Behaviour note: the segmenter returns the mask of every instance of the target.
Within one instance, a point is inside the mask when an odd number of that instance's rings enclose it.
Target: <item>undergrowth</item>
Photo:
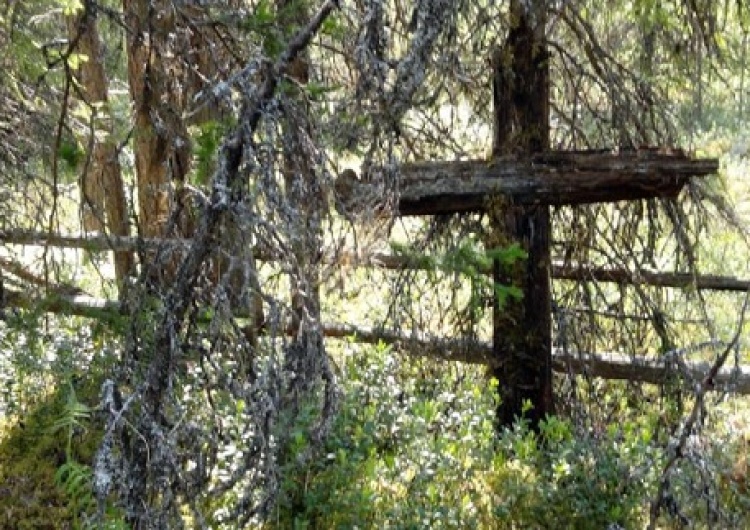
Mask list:
[[[406,359],[387,346],[365,347],[347,343],[336,354],[344,396],[332,435],[316,458],[304,464],[290,457],[283,466],[280,501],[264,528],[485,528],[489,529],[552,528],[575,529],[644,528],[668,450],[665,437],[654,435],[661,420],[658,407],[621,414],[617,421],[586,428],[565,417],[549,417],[535,434],[523,419],[498,437],[494,417],[496,392],[480,367]],[[32,529],[86,528],[96,508],[91,491],[91,463],[101,436],[95,416],[101,382],[106,371],[101,362],[93,362],[84,373],[75,367],[58,373],[58,381],[5,423],[0,434],[0,528]],[[672,474],[671,501],[659,520],[659,528],[748,527],[747,441],[736,433],[716,432],[694,437],[678,473]],[[109,528],[124,528],[117,507],[110,507]],[[294,436],[290,454],[305,451],[307,440]],[[211,509],[221,511],[221,499]]]
[[[541,424],[540,433],[533,432],[524,419],[497,437],[494,421],[494,390],[487,385],[485,374],[480,369],[405,360],[384,346],[373,351],[351,346],[343,356],[341,373],[347,393],[335,429],[323,453],[311,466],[285,469],[284,495],[269,528],[483,528],[490,529],[557,528],[572,529],[643,528],[649,523],[649,511],[668,452],[667,443],[653,435],[661,421],[659,410],[633,412],[621,421],[587,429],[566,418],[551,417]],[[739,528],[750,524],[747,514],[746,475],[727,481],[728,474],[742,457],[742,446],[717,433],[696,438],[689,448],[693,453],[672,476],[671,501],[658,520],[658,528],[707,527],[725,524]],[[712,470],[708,488],[697,476],[696,465]],[[695,494],[698,483],[707,491]]]

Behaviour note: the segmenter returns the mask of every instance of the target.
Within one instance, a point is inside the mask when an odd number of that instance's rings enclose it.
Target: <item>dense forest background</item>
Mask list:
[[[343,0],[178,1],[6,0],[0,12],[0,528],[24,528],[740,528],[750,526],[747,460],[750,380],[745,313],[750,286],[748,72],[750,12],[741,0],[595,1]],[[496,415],[505,387],[493,363],[493,309],[511,320],[525,290],[491,275],[493,266],[520,267],[529,257],[523,243],[496,236],[493,217],[509,205],[493,197],[487,211],[402,217],[398,207],[409,163],[497,159],[493,70],[504,60],[496,51],[525,21],[541,39],[549,81],[549,150],[624,156],[668,155],[720,159],[718,174],[692,179],[676,197],[551,207],[550,261],[554,414],[539,420],[530,401],[511,426]]]

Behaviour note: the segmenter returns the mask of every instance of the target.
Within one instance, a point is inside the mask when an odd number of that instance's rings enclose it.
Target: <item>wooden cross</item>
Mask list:
[[[511,18],[515,23],[502,47],[498,48],[493,58],[494,131],[493,158],[489,161],[445,162],[424,162],[402,166],[397,214],[402,215],[426,215],[486,211],[491,221],[490,243],[506,244],[512,241],[520,243],[529,256],[521,266],[509,274],[496,262],[493,268],[494,281],[503,285],[514,284],[523,290],[523,298],[500,307],[496,296],[493,308],[493,374],[499,381],[500,404],[498,410],[499,425],[508,427],[522,414],[535,429],[545,416],[553,413],[550,266],[550,205],[569,205],[660,197],[675,197],[691,177],[712,174],[718,169],[717,160],[693,160],[679,150],[639,149],[626,152],[596,151],[561,152],[549,150],[549,68],[544,36],[545,20],[537,20],[534,26],[521,2],[511,2]],[[344,200],[359,195],[358,186],[367,186],[363,181],[352,180],[352,172],[340,176],[336,188]],[[533,406],[526,411],[525,402]]]

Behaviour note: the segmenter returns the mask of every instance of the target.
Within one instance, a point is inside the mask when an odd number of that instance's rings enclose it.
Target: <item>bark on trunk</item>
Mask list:
[[[103,49],[97,28],[95,6],[89,0],[83,10],[67,19],[72,42],[76,43],[76,53],[86,56],[77,73],[85,105],[91,110],[90,128],[85,142],[88,146],[89,157],[86,161],[81,179],[81,200],[84,231],[106,232],[118,236],[129,236],[129,226],[125,193],[122,179],[117,146],[108,95],[108,81],[104,68]],[[115,269],[117,281],[120,286],[133,265],[132,253],[125,251],[115,252]]]
[[[295,91],[309,81],[309,68],[308,53],[304,51],[298,55],[289,67],[285,76],[299,85],[289,89],[289,97],[286,102],[284,130],[283,134],[284,154],[284,170],[285,193],[290,206],[298,214],[289,220],[294,224],[293,232],[299,235],[293,240],[292,251],[297,270],[293,280],[298,283],[291,285],[291,298],[293,313],[294,327],[298,327],[306,313],[314,318],[319,318],[320,311],[318,266],[319,250],[321,246],[320,233],[320,225],[322,202],[316,197],[313,189],[317,179],[304,150],[304,136],[309,134],[305,117],[309,111],[304,97],[296,97]],[[279,0],[277,6],[280,24],[290,36],[293,28],[305,22],[308,17],[307,9],[302,5],[290,11],[290,0]],[[302,285],[306,279],[312,285]]]
[[[169,39],[174,37],[177,30],[174,7],[166,0],[124,0],[124,9],[128,30],[128,74],[131,97],[134,103],[134,145],[137,185],[139,232],[146,237],[160,237],[166,235],[167,222],[175,199],[172,182],[182,183],[190,168],[191,155],[190,142],[182,114],[181,102],[186,99],[182,93],[186,89],[175,74],[180,68],[170,48]]]
[[[517,205],[504,200],[489,210],[494,233],[490,234],[488,246],[497,247],[514,241],[520,243],[529,255],[524,262],[510,271],[505,271],[498,260],[494,264],[495,284],[516,285],[523,290],[523,300],[510,301],[502,308],[496,295],[494,300],[493,333],[493,360],[496,366],[492,373],[499,381],[500,403],[498,407],[498,422],[501,427],[509,427],[520,417],[526,417],[535,430],[544,417],[554,412],[552,389],[550,290],[549,270],[550,264],[550,226],[549,207],[541,205],[537,206]],[[518,154],[525,157],[548,150],[549,141],[549,65],[544,40],[544,4],[540,2],[523,3],[516,0],[511,2],[511,19],[515,22],[504,45],[498,49],[493,61],[494,72],[493,83],[495,122],[494,157]]]

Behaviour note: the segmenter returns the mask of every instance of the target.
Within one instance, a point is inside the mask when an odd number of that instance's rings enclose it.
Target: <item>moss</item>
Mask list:
[[[69,389],[64,384],[30,407],[24,416],[6,424],[0,432],[0,529],[66,529],[75,527],[76,515],[71,508],[70,498],[55,483],[55,474],[59,467],[66,462],[67,429],[54,429],[54,423],[63,417]],[[101,435],[101,430],[88,428],[74,434],[71,457],[80,463],[91,463]],[[93,382],[82,384],[76,390],[79,400],[89,403],[95,402],[98,388]]]

